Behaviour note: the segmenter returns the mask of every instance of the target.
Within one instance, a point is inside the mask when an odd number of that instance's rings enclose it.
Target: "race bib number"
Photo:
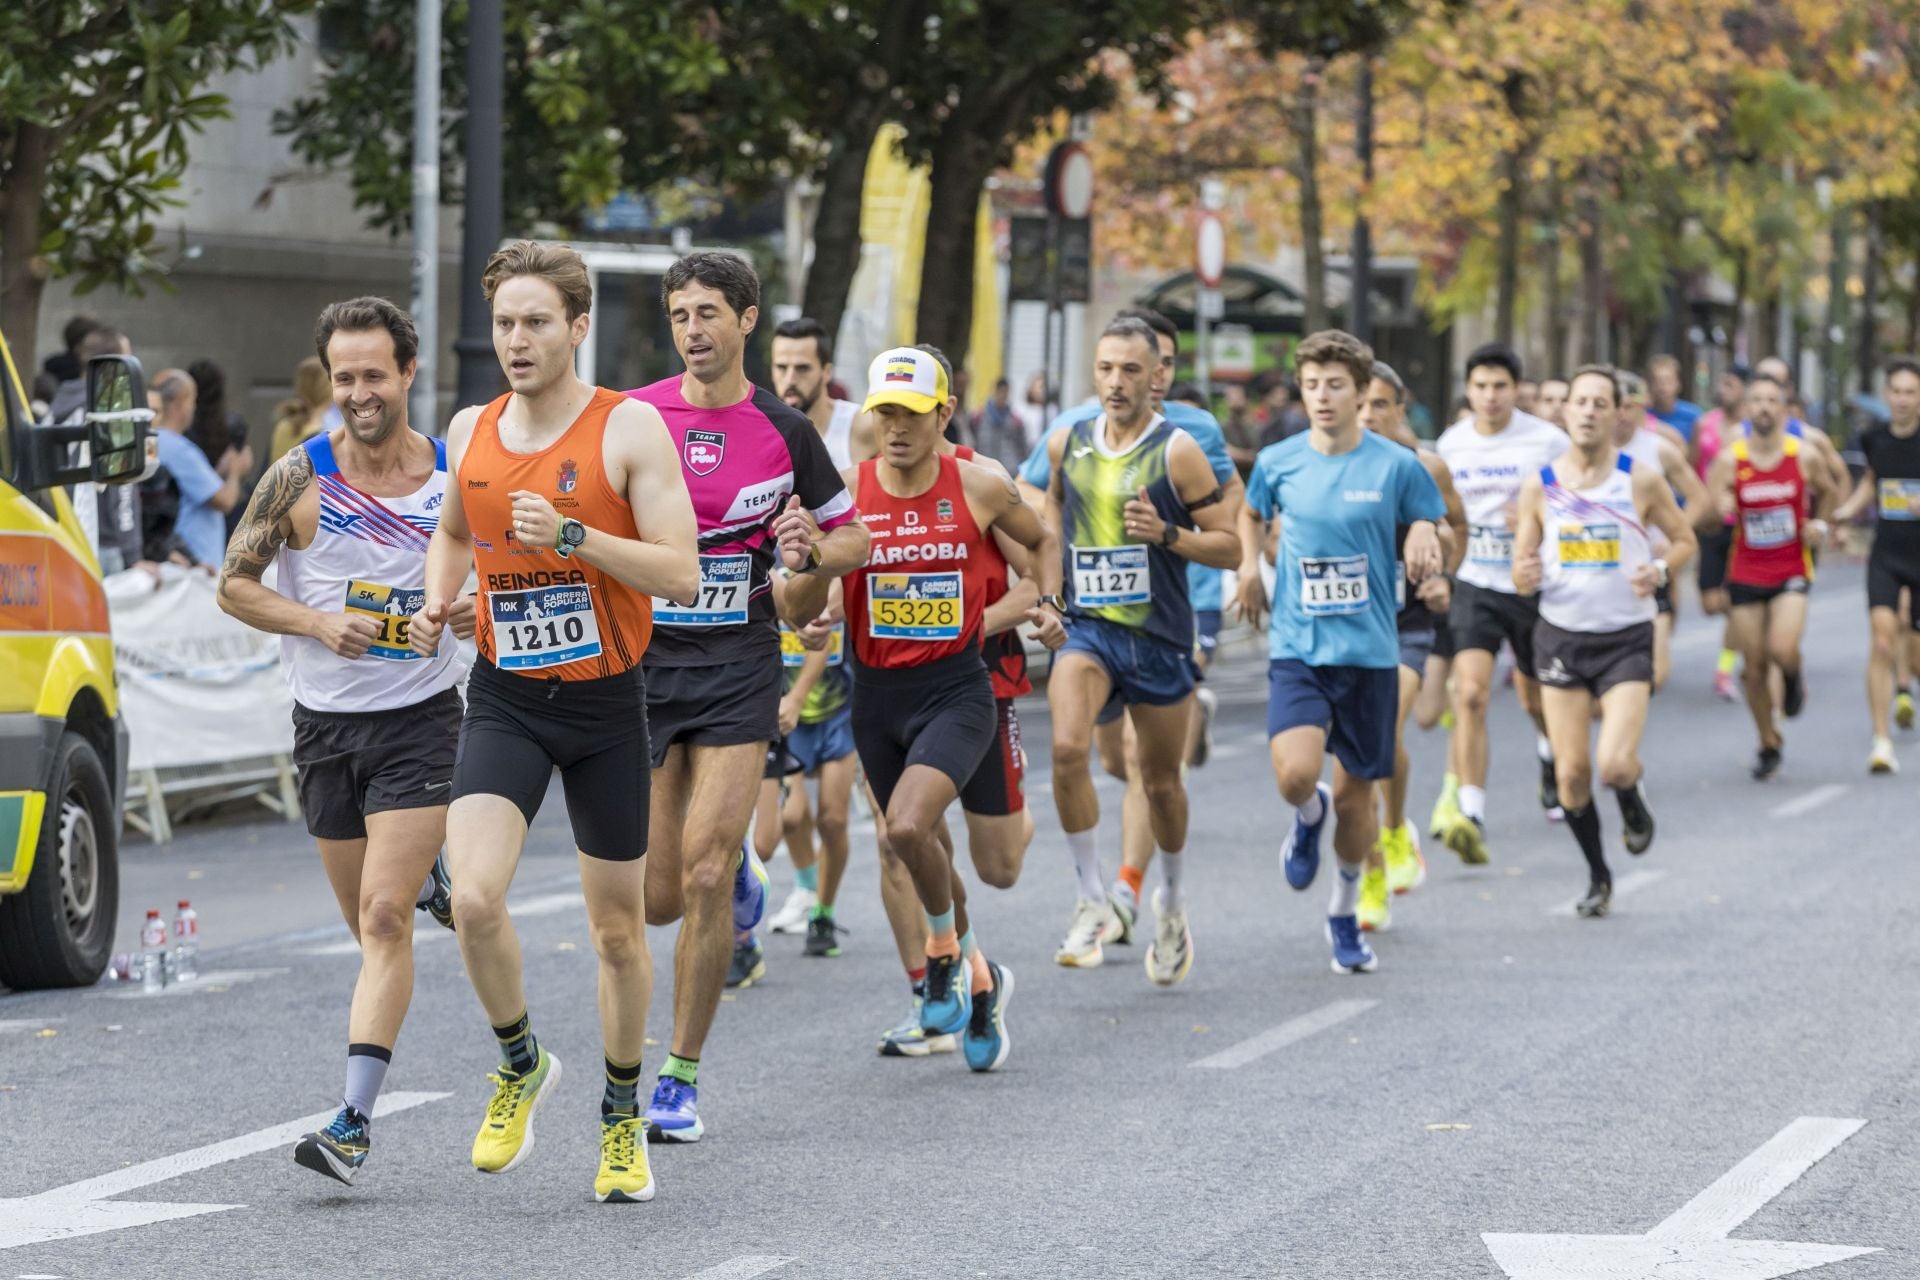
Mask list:
[[[1350,615],[1364,612],[1369,605],[1368,556],[1362,555],[1333,558],[1305,558],[1301,560],[1300,600],[1303,611],[1312,616]]]
[[[1879,482],[1879,517],[1884,520],[1905,521],[1920,521],[1920,480],[1881,478]]]
[[[783,667],[797,669],[804,665],[807,655],[811,652],[801,642],[798,634],[783,624],[780,631],[781,654]],[[841,666],[844,662],[845,652],[845,628],[843,623],[833,627],[827,646],[827,664],[829,668]]]
[[[1396,612],[1406,609],[1407,587],[1406,568],[1404,562],[1396,560],[1395,565],[1395,602]]]
[[[930,642],[960,639],[964,613],[962,575],[958,570],[932,573],[891,573],[869,574],[867,581],[869,629],[873,638]]]
[[[575,583],[488,594],[488,602],[495,648],[494,665],[504,670],[536,670],[596,657],[603,653],[600,632],[589,586]]]
[[[403,661],[419,659],[424,657],[409,646],[410,618],[424,606],[424,591],[400,588],[356,580],[348,583],[344,607],[345,613],[369,617],[382,627],[365,656],[384,660]]]
[[[1468,552],[1469,559],[1475,564],[1505,569],[1511,566],[1514,536],[1511,530],[1499,526],[1475,525],[1470,528]]]
[[[1095,608],[1144,604],[1151,600],[1151,572],[1147,546],[1072,548],[1074,604],[1086,608]]]
[[[1620,526],[1613,523],[1561,523],[1558,533],[1558,552],[1560,567],[1570,570],[1597,570],[1618,568],[1620,563]]]
[[[654,620],[657,624],[686,627],[714,627],[745,624],[748,620],[750,557],[744,554],[721,556],[701,555],[699,594],[693,605],[685,606],[656,597],[653,601]]]
[[[1799,540],[1796,511],[1790,505],[1747,510],[1741,514],[1744,540],[1751,549],[1766,549],[1786,546]]]

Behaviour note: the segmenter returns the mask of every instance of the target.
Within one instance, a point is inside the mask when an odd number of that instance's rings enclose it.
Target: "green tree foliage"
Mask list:
[[[162,6],[115,0],[13,0],[0,7],[0,319],[18,356],[31,364],[41,295],[48,279],[76,275],[80,293],[107,283],[137,292],[159,269],[149,252],[157,218],[176,198],[192,135],[228,113],[225,95],[206,91],[209,81],[227,71],[257,67],[292,46],[289,16],[311,9],[314,0],[171,0]]]

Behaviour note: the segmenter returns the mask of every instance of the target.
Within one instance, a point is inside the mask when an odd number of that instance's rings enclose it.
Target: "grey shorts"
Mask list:
[[[1434,650],[1436,639],[1435,630],[1403,631],[1398,633],[1400,665],[1406,667],[1418,676],[1424,676],[1425,666],[1428,658]]]

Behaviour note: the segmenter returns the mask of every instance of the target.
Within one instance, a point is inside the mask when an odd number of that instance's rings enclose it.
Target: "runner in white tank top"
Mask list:
[[[1630,401],[1618,413],[1613,437],[1616,445],[1642,469],[1655,471],[1665,478],[1683,513],[1696,524],[1696,534],[1712,531],[1717,521],[1703,482],[1687,460],[1685,452],[1663,434],[1664,425],[1647,418],[1643,407]],[[1664,687],[1671,668],[1671,641],[1676,615],[1674,592],[1664,585],[1654,595],[1656,607],[1653,686],[1655,693]],[[1669,549],[1664,535],[1652,528],[1652,554],[1663,558]],[[1700,519],[1709,522],[1704,531],[1697,526]]]
[[[448,479],[443,444],[409,429],[406,404],[419,340],[407,315],[381,297],[333,304],[320,317],[318,348],[346,424],[289,451],[267,469],[231,542],[220,577],[220,606],[245,623],[283,637],[283,663],[295,697],[293,756],[304,814],[334,892],[360,945],[362,964],[350,1017],[344,1104],[332,1123],[300,1139],[293,1156],[303,1166],[350,1184],[368,1157],[371,1115],[411,996],[412,903],[452,928],[450,888],[440,861],[463,709],[455,686],[464,672],[450,645],[428,658],[409,648],[407,629],[423,595],[428,539],[437,525]],[[463,635],[472,635],[471,599],[450,622]],[[277,590],[261,580],[278,560]]]
[[[1643,854],[1654,838],[1654,821],[1646,805],[1638,753],[1653,683],[1655,591],[1696,552],[1695,535],[1675,504],[1670,484],[1657,467],[1643,467],[1617,449],[1614,437],[1618,390],[1612,369],[1593,365],[1574,374],[1564,414],[1573,448],[1524,482],[1515,529],[1513,580],[1518,591],[1540,597],[1533,649],[1563,814],[1589,867],[1590,889],[1577,906],[1580,916],[1600,917],[1610,910],[1612,877],[1603,854],[1600,821],[1592,801],[1591,727],[1596,699],[1600,707],[1599,772],[1619,801],[1628,852]],[[1655,530],[1668,542],[1666,558],[1654,555]]]

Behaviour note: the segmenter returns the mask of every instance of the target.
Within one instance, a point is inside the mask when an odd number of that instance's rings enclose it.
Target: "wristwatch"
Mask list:
[[[819,542],[810,542],[808,563],[796,572],[802,574],[812,573],[820,567],[823,562],[823,557],[819,547]]]
[[[1165,547],[1170,547],[1174,545],[1180,532],[1180,527],[1170,522],[1165,525],[1159,544]]]
[[[1067,603],[1063,595],[1058,593],[1041,596],[1036,605],[1049,607],[1053,609],[1057,615],[1065,616]]]
[[[563,558],[569,558],[573,551],[583,543],[586,535],[586,527],[577,519],[566,519],[561,522],[555,546],[557,553]]]

